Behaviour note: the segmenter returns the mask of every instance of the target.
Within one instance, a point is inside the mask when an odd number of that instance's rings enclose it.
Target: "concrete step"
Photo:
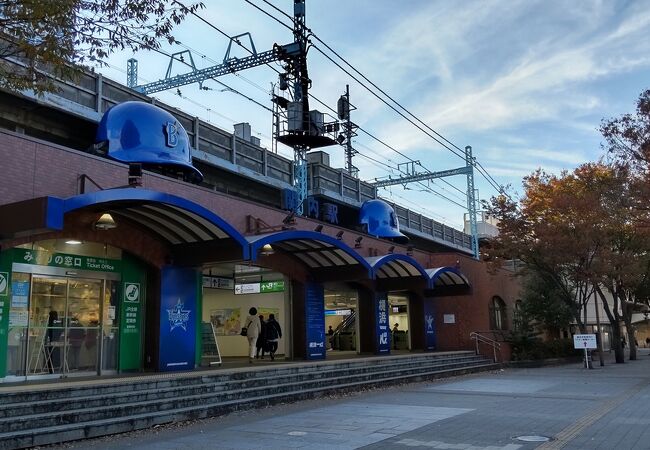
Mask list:
[[[136,377],[112,383],[59,388],[52,386],[44,392],[0,393],[0,448],[15,448],[59,442],[138,429],[164,422],[211,416],[255,405],[273,404],[279,401],[295,401],[333,392],[346,391],[483,370],[499,367],[470,351],[438,355],[407,355],[403,357],[384,357],[339,361],[328,361],[309,364],[286,364],[256,368],[252,370],[234,370],[203,374],[190,373],[148,377],[145,381]]]
[[[159,424],[216,416],[237,410],[263,407],[283,402],[296,401],[333,393],[356,391],[365,387],[383,386],[410,381],[419,381],[499,368],[500,364],[473,365],[460,368],[438,370],[406,376],[402,375],[382,378],[367,382],[355,382],[335,386],[321,385],[307,390],[278,393],[268,395],[180,408],[163,411],[152,411],[147,413],[67,424],[0,434],[0,449],[16,449],[101,436],[146,428]]]
[[[278,383],[299,382],[306,378],[311,379],[323,380],[329,377],[341,377],[349,373],[362,374],[384,371],[406,370],[413,367],[424,368],[430,365],[450,364],[480,362],[481,358],[473,355],[456,358],[435,359],[416,362],[362,366],[352,369],[342,369],[338,366],[326,367],[316,373],[297,373],[293,370],[280,367],[248,372],[249,377],[240,380],[225,376],[213,377],[203,377],[201,384],[176,385],[163,387],[149,383],[131,385],[129,389],[116,390],[112,386],[109,393],[104,389],[94,389],[89,393],[87,388],[78,390],[76,396],[43,400],[32,400],[33,396],[27,399],[19,396],[3,398],[3,403],[0,407],[0,432],[2,428],[2,418],[10,417],[14,418],[29,414],[36,414],[53,410],[59,411],[76,409],[80,407],[89,408],[109,404],[117,404],[134,401],[145,401],[162,398],[184,397],[201,393],[219,392],[228,389],[238,389],[250,386],[260,387]]]
[[[192,392],[184,391],[169,391],[159,396],[156,391],[146,392],[141,395],[124,395],[112,398],[80,399],[74,402],[55,405],[46,403],[39,408],[33,407],[30,413],[21,416],[17,414],[0,420],[0,432],[7,432],[21,430],[31,427],[47,427],[57,424],[72,423],[82,420],[96,420],[154,410],[165,410],[185,406],[190,406],[219,401],[229,401],[252,396],[263,396],[278,392],[284,392],[308,390],[320,385],[336,386],[352,383],[370,382],[394,376],[410,376],[442,369],[450,369],[467,366],[467,362],[429,364],[419,367],[403,368],[399,370],[392,369],[367,373],[360,372],[332,373],[328,378],[298,377],[294,376],[276,377],[272,380],[259,379],[252,382],[233,382],[223,386],[206,385],[204,389],[196,389]],[[17,404],[15,409],[21,409]]]
[[[118,383],[102,384],[101,379],[91,385],[78,386],[70,388],[58,388],[54,383],[50,389],[34,391],[27,390],[14,393],[0,393],[3,400],[0,411],[4,405],[16,404],[46,400],[65,399],[103,395],[153,389],[176,388],[183,386],[198,386],[203,385],[207,382],[221,382],[228,381],[234,378],[257,378],[263,373],[264,378],[269,376],[270,371],[312,374],[322,374],[324,370],[334,370],[338,371],[350,368],[369,370],[375,366],[385,366],[389,365],[397,367],[415,364],[422,364],[426,361],[453,360],[460,358],[465,358],[469,361],[482,359],[471,352],[458,352],[458,353],[438,355],[434,356],[422,355],[399,359],[382,357],[365,360],[350,361],[314,363],[306,366],[301,364],[291,365],[265,366],[265,368],[237,373],[225,373],[209,374],[187,373],[187,377],[158,378],[142,380],[141,377],[127,378]]]

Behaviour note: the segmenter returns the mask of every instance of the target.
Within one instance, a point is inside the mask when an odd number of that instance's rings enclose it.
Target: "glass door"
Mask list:
[[[106,280],[104,295],[102,327],[102,348],[101,352],[102,356],[101,373],[104,374],[117,371],[118,361],[118,348],[119,326],[120,311],[119,310],[119,281]]]
[[[100,350],[100,331],[101,303],[104,280],[76,278],[69,278],[65,330],[67,339],[66,344],[66,361],[65,368],[66,372],[90,372],[97,373]]]
[[[29,306],[29,328],[27,346],[27,375],[54,374],[60,374],[64,372],[65,351],[65,333],[64,320],[66,309],[67,287],[67,280],[63,277],[40,277],[34,276],[32,284],[32,294]]]
[[[100,351],[100,332],[101,302],[104,285],[104,280],[34,275],[32,281],[32,293],[29,305],[29,326],[28,330],[26,375],[61,375],[76,372],[97,374]]]

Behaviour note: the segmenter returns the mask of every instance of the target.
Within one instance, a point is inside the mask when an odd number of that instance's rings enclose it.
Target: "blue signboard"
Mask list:
[[[29,282],[13,281],[11,291],[12,295],[11,300],[11,308],[28,308],[29,290],[30,286]]]
[[[174,267],[164,267],[162,271],[160,325],[159,370],[163,371],[180,370],[189,370],[194,368],[196,345],[196,317],[201,312],[197,310],[197,273],[194,269]]]
[[[315,283],[307,283],[305,286],[305,298],[306,330],[306,341],[307,349],[306,353],[307,359],[324,359],[326,355],[324,297],[324,289],[322,285]]]
[[[376,315],[375,320],[376,326],[377,350],[377,354],[390,354],[390,333],[388,319],[388,303],[387,294],[384,292],[377,292],[375,295],[375,306]]]
[[[431,351],[436,349],[435,321],[434,304],[434,298],[424,298],[424,320],[425,342],[425,349]]]

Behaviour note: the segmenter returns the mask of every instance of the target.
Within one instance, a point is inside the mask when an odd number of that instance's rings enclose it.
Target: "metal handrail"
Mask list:
[[[497,341],[481,334],[477,332],[473,332],[469,334],[471,339],[475,340],[476,346],[476,354],[479,355],[479,343],[484,343],[489,345],[493,347],[494,362],[496,363],[498,362],[497,355],[497,348],[500,355],[501,344]]]

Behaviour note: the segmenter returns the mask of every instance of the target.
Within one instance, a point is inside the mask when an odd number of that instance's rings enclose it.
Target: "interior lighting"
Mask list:
[[[71,239],[64,242],[67,244],[70,245],[81,245],[82,243],[82,241]]]
[[[260,251],[261,254],[266,256],[271,255],[275,252],[274,251],[273,247],[269,244],[264,244],[266,245],[263,245]]]
[[[98,220],[94,225],[95,229],[104,231],[107,230],[112,229],[117,227],[117,225],[111,214],[107,213],[103,213]]]

